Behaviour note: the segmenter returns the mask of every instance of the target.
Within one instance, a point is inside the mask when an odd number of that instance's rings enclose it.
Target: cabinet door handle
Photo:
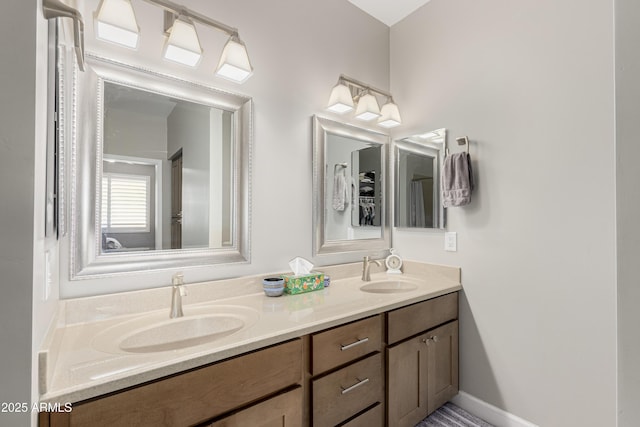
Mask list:
[[[369,378],[365,378],[361,380],[357,378],[358,382],[346,388],[340,388],[342,389],[341,394],[345,394],[368,382],[369,382]]]
[[[358,340],[350,344],[346,345],[341,345],[341,351],[343,351],[359,345],[367,342],[369,339],[370,338],[366,337],[365,338]]]
[[[437,335],[433,335],[435,336],[431,337],[431,340],[433,340],[433,342],[437,342],[435,343],[439,342],[439,337]]]

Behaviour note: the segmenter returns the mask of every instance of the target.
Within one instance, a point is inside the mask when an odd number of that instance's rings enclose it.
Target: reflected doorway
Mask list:
[[[171,249],[182,249],[182,220],[183,216],[182,209],[182,183],[183,165],[182,150],[179,150],[170,160],[172,161],[171,186]]]

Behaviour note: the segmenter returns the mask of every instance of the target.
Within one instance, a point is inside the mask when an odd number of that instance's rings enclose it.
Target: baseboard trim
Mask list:
[[[537,425],[505,411],[462,391],[460,391],[451,401],[456,405],[474,415],[497,427],[538,427]]]

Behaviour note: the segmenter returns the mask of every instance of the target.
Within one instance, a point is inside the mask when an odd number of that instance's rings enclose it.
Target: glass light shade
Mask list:
[[[339,113],[344,113],[349,111],[353,109],[354,104],[350,89],[346,85],[342,83],[338,83],[332,90],[328,104],[327,110]]]
[[[401,119],[400,115],[399,110],[396,104],[390,101],[382,106],[381,111],[381,115],[378,121],[378,125],[386,128],[390,128],[398,126],[401,124]]]
[[[366,121],[370,121],[379,117],[380,115],[380,109],[377,102],[376,97],[367,92],[366,94],[360,97],[356,110],[355,114],[356,118]]]
[[[165,46],[164,57],[169,60],[193,67],[197,65],[202,55],[202,50],[194,24],[185,17],[179,16],[174,22],[170,30],[170,34]]]
[[[108,41],[132,48],[137,48],[139,36],[139,29],[133,8],[129,0],[103,0],[95,19],[95,24],[96,38]]]
[[[242,83],[252,75],[253,71],[248,55],[245,44],[236,36],[232,36],[227,42],[223,49],[215,74],[219,76],[238,83]]]

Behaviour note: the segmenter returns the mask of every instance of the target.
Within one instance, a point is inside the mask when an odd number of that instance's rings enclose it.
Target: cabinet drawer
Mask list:
[[[383,390],[382,355],[378,353],[352,364],[321,378],[314,380],[312,384],[313,414],[313,427],[334,426],[363,410],[382,400],[384,395]]]
[[[379,404],[374,407],[361,414],[355,418],[344,424],[340,427],[383,427],[383,408],[382,404]]]
[[[207,427],[297,427],[302,424],[302,390],[299,386],[298,388],[276,396],[207,425]]]
[[[302,344],[300,338],[292,341],[223,361],[215,364],[163,379],[85,403],[74,405],[73,410],[69,415],[70,420],[60,425],[97,427],[102,426],[114,427],[119,426],[181,426],[198,424],[290,386],[301,382],[302,370]],[[53,419],[56,414],[51,414]]]
[[[312,374],[316,375],[381,349],[382,327],[382,316],[375,316],[312,335]]]
[[[387,342],[389,345],[449,321],[457,318],[458,314],[458,293],[454,292],[449,294],[392,311],[387,314]]]

